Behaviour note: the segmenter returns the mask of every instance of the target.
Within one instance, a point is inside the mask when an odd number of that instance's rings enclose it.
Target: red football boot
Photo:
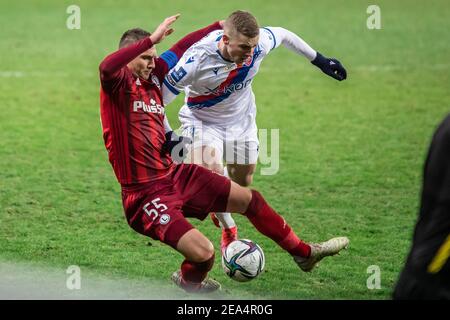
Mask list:
[[[234,227],[222,229],[221,248],[221,252],[223,252],[230,243],[238,239],[238,237],[237,226],[234,226]]]

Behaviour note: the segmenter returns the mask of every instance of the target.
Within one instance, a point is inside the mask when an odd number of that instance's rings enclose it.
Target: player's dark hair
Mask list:
[[[152,34],[140,28],[132,28],[134,29],[127,30],[122,36],[119,43],[119,48],[122,48],[127,46],[133,43],[150,36]]]
[[[225,21],[225,25],[231,28],[234,28],[237,32],[246,36],[250,38],[253,38],[259,35],[259,26],[257,21],[255,17],[250,13],[242,10],[239,10],[232,13]]]

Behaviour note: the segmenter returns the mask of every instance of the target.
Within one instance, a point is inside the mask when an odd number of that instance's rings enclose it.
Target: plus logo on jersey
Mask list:
[[[164,115],[165,111],[162,105],[155,103],[157,102],[153,99],[150,100],[150,105],[148,105],[143,101],[134,101],[133,104],[133,112],[137,112],[142,109],[144,112],[151,113],[161,114]]]

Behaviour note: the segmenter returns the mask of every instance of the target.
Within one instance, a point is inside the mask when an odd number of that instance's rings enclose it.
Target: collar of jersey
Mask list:
[[[216,50],[216,51],[219,56],[226,62],[229,63],[234,64],[234,62],[225,58],[225,56],[224,58],[222,54],[221,54],[219,49]]]
[[[226,62],[229,63],[233,63],[234,65],[234,62],[225,58],[220,52],[219,48],[218,47],[218,43],[217,46],[218,49],[216,50],[217,54]],[[219,42],[223,35],[220,35],[216,40],[216,42]]]
[[[149,78],[149,80],[144,79],[138,76],[133,73],[132,74],[133,78],[136,83],[136,81],[138,78],[141,83],[141,84],[146,85],[154,85],[153,81],[150,81],[151,77],[152,77],[153,73],[150,73]]]

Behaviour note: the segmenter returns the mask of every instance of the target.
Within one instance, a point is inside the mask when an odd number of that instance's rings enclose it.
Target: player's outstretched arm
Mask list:
[[[347,77],[347,73],[340,61],[334,58],[329,58],[325,57],[318,52],[317,52],[315,59],[311,61],[312,64],[316,66],[329,76],[339,81],[345,80]]]
[[[103,60],[99,66],[100,77],[102,82],[112,80],[116,78],[120,77],[121,72],[122,68],[126,66],[130,62],[142,53],[152,47],[153,43],[149,37],[148,37],[128,46],[120,49],[114,52],[109,55]]]
[[[120,49],[109,55],[102,61],[99,67],[100,75],[102,82],[111,80],[120,77],[120,73],[121,69],[138,56],[145,51],[151,48],[155,44],[160,42],[174,31],[170,26],[177,20],[180,15],[178,14],[173,16],[166,18],[150,36],[131,45]]]
[[[296,34],[286,29],[279,27],[267,27],[269,28],[263,28],[270,32],[274,42],[273,47],[274,48],[281,44],[285,47],[297,53],[306,57],[313,64],[322,70],[327,75],[337,80],[341,81],[347,79],[347,73],[345,69],[337,59],[325,57],[313,49],[312,47]]]
[[[200,40],[211,32],[223,28],[224,20],[220,21],[217,21],[203,28],[190,33],[177,42],[170,50],[176,54],[179,60],[184,53],[187,49],[195,43]]]
[[[195,63],[188,62],[186,64],[179,61],[187,49],[195,43],[211,32],[223,28],[224,19],[223,21],[218,21],[206,27],[193,32],[185,36],[167,51],[163,53],[157,62],[157,67],[155,73],[163,84],[162,87],[163,101],[165,106],[171,103],[178,95],[184,87],[184,82],[188,83],[189,81],[186,82],[186,78],[193,76],[192,68]],[[177,72],[174,71],[179,69],[179,77],[176,76]],[[170,69],[172,76],[168,75]],[[186,71],[190,74],[186,77]],[[178,81],[184,78],[183,81]],[[176,79],[173,78],[174,75]]]
[[[277,47],[281,44],[288,49],[298,54],[306,57],[310,62],[314,59],[316,55],[316,51],[304,40],[294,33],[284,28],[280,27],[268,27],[263,29],[267,36],[267,31],[270,33],[273,39],[273,48]]]
[[[190,33],[184,37],[180,40],[168,50],[161,54],[160,58],[157,62],[157,69],[155,72],[157,76],[163,78],[178,62],[187,49],[211,32],[223,28],[223,20],[213,23],[203,28]]]
[[[176,14],[165,19],[150,36],[151,41],[152,40],[153,44],[157,44],[161,42],[164,38],[173,33],[174,29],[170,27],[180,16],[180,14]]]

